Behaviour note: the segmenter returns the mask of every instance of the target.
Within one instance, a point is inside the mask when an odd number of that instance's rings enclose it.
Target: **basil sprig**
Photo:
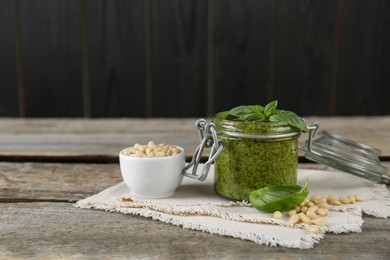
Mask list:
[[[309,193],[308,182],[307,180],[304,187],[297,185],[278,185],[268,186],[254,191],[250,193],[249,200],[252,206],[258,210],[271,213],[277,211],[284,211],[289,210],[295,207],[304,201]]]
[[[269,103],[264,107],[260,105],[253,105],[239,106],[234,108],[229,111],[226,117],[227,120],[231,120],[249,122],[257,121],[262,122],[285,122],[294,127],[295,127],[304,132],[308,132],[307,126],[305,121],[295,113],[290,111],[282,110],[277,109],[278,101],[276,100]]]

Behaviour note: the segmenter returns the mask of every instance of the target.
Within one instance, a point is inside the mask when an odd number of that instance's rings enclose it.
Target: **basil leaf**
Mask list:
[[[265,107],[258,105],[244,105],[233,108],[229,111],[225,117],[225,119],[229,120],[240,121],[248,122],[248,121],[252,122],[256,121],[261,122],[285,122],[292,126],[297,128],[302,131],[308,132],[307,126],[305,121],[295,113],[290,111],[280,110],[276,109],[278,104],[277,100],[268,103]]]
[[[266,118],[271,117],[269,116],[273,115],[276,110],[276,109],[278,102],[276,99],[275,101],[273,101],[267,104],[264,108],[264,113]]]
[[[306,123],[303,119],[293,112],[289,111],[282,110],[278,110],[277,113],[274,114],[269,117],[269,121],[276,122],[283,122],[283,121],[294,127],[295,127],[307,133],[308,131]]]
[[[250,105],[246,106],[239,106],[234,108],[229,111],[227,117],[226,115],[226,119],[230,120],[233,119],[244,121],[264,121],[264,107],[263,107],[259,105]]]
[[[295,207],[305,200],[309,193],[308,182],[307,180],[304,187],[297,185],[275,185],[262,188],[254,191],[250,193],[249,200],[254,208],[260,211],[268,212],[283,211],[289,210]]]

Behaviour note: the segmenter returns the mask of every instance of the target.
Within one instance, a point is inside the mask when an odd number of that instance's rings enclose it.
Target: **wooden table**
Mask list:
[[[308,258],[351,259],[390,259],[390,220],[364,216],[363,233],[327,234],[324,239],[311,250],[301,250],[259,245],[252,242],[195,231],[189,230],[141,217],[91,210],[84,210],[73,207],[74,202],[98,192],[121,181],[117,155],[119,150],[136,142],[145,142],[149,140],[176,144],[184,147],[189,158],[198,143],[197,135],[194,125],[196,119],[29,119],[0,119],[0,259],[15,258],[121,258],[208,259],[216,258],[237,259],[243,258],[292,259]],[[321,128],[349,138],[382,149],[381,161],[390,168],[390,116],[382,117],[328,118],[308,118],[307,122],[318,121]],[[327,169],[326,166],[305,162],[299,164],[299,168],[316,168]],[[303,136],[300,143],[307,137]]]

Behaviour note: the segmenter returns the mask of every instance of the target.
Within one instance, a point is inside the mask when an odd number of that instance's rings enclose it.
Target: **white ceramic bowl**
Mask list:
[[[183,178],[182,171],[185,165],[185,153],[183,148],[175,146],[181,150],[181,153],[171,156],[163,157],[147,158],[133,157],[124,155],[123,151],[127,149],[122,150],[119,154],[121,175],[125,183],[131,190],[131,195],[141,198],[165,198],[174,195],[176,189],[181,183]]]

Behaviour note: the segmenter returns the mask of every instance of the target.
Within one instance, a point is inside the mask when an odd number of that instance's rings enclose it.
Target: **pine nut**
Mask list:
[[[318,206],[315,205],[311,207],[307,210],[310,211],[316,212],[318,210]]]
[[[364,198],[358,195],[354,195],[356,203],[357,202],[363,202],[364,200]]]
[[[281,219],[283,216],[281,212],[280,211],[276,211],[273,213],[273,217],[277,219]]]
[[[336,201],[340,199],[334,195],[329,195],[327,198],[327,202],[332,201]]]
[[[122,152],[124,155],[134,157],[145,157],[149,158],[156,157],[163,157],[175,155],[180,153],[182,151],[181,150],[174,146],[169,145],[162,143],[157,145],[154,141],[149,141],[146,145],[142,145],[138,143],[134,144],[134,146],[127,149]]]
[[[291,216],[289,220],[290,225],[291,224],[294,224],[298,222],[300,220],[300,216],[297,214],[295,214]]]
[[[342,204],[339,200],[332,200],[328,202],[328,204],[333,205],[334,205],[338,206]]]
[[[138,147],[138,151],[145,152],[145,151],[147,147],[145,145],[141,145]]]
[[[302,221],[302,223],[308,224],[312,221],[311,220],[309,217],[305,216],[306,217],[303,217],[301,221]]]
[[[340,202],[344,204],[350,204],[351,202],[351,200],[347,197],[340,197]]]
[[[308,211],[308,207],[304,206],[302,208],[301,206],[301,211],[302,213],[306,213]]]
[[[324,198],[318,197],[320,198],[315,199],[314,202],[316,204],[322,203],[326,202],[326,199]]]
[[[313,202],[315,202],[316,199],[321,198],[317,195],[314,195],[310,197],[310,201]]]
[[[319,208],[322,208],[327,209],[328,208],[328,204],[324,202],[320,203],[319,202],[316,206]]]
[[[325,217],[320,217],[322,218],[318,218],[314,220],[314,224],[318,226],[325,226],[327,223],[327,218]]]
[[[311,219],[316,219],[317,218],[317,214],[315,212],[311,211],[307,211],[306,213],[307,214],[305,215]]]
[[[318,215],[323,216],[327,216],[328,212],[328,210],[323,208],[319,208],[316,212]]]
[[[304,212],[303,214],[302,212],[298,214],[300,218],[301,221],[303,221],[303,220],[306,216]]]
[[[292,209],[294,210],[290,210],[288,213],[290,217],[295,214],[297,214],[296,210]]]
[[[347,197],[351,202],[352,204],[356,202],[355,196],[353,195],[348,195]]]
[[[314,206],[314,203],[310,201],[306,203],[305,206],[309,208],[312,206]]]
[[[320,229],[319,227],[314,225],[311,225],[307,227],[306,230],[310,233],[314,234],[318,234],[320,233]]]

